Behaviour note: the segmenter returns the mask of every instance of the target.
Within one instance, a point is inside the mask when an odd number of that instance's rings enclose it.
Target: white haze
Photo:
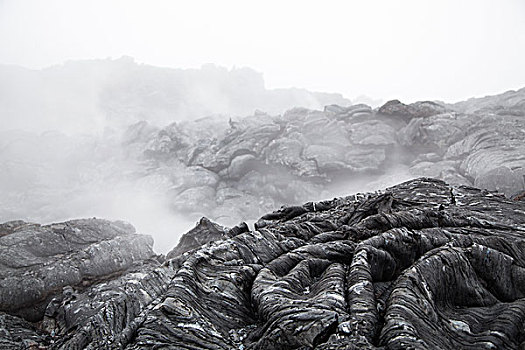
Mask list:
[[[206,0],[185,1],[155,0],[93,0],[89,1],[61,0],[1,0],[0,5],[0,62],[34,68],[41,68],[75,59],[133,56],[137,61],[158,66],[181,68],[197,68],[208,62],[229,67],[247,66],[264,73],[268,88],[299,87],[315,91],[341,92],[350,99],[362,95],[384,100],[397,98],[410,102],[417,100],[445,100],[450,102],[520,88],[525,80],[525,70],[521,68],[525,58],[525,2],[521,0],[403,0],[399,1],[377,0],[278,1]]]
[[[95,136],[84,136],[76,135],[71,137],[59,132],[45,132],[40,134],[29,132],[0,132],[0,192],[2,196],[0,203],[0,222],[20,219],[44,224],[77,218],[94,217],[132,222],[138,232],[154,235],[156,251],[165,252],[176,244],[181,234],[191,228],[195,223],[196,218],[182,217],[171,210],[164,189],[157,184],[142,180],[137,173],[136,165],[126,159],[118,145],[117,140]]]
[[[230,70],[212,65],[207,65],[200,69],[180,70],[137,64],[129,56],[114,60],[89,60],[73,61],[42,70],[32,70],[0,64],[0,195],[0,222],[18,219],[41,223],[47,223],[83,217],[94,217],[126,220],[133,224],[139,232],[153,234],[157,251],[165,252],[175,245],[181,234],[189,230],[201,216],[209,213],[180,214],[168,193],[174,186],[165,179],[177,174],[159,174],[143,165],[142,153],[144,149],[125,142],[123,136],[130,125],[146,119],[150,126],[161,127],[174,122],[201,118],[210,114],[219,113],[225,127],[229,118],[253,114],[258,108],[276,115],[296,106],[319,108],[332,103],[346,105],[351,103],[337,94],[315,94],[302,89],[265,89],[262,75],[248,68]]]
[[[291,86],[316,91],[341,93],[355,103],[363,102],[376,107],[388,99],[454,101],[522,87],[525,81],[525,2],[518,0],[492,1],[488,0],[322,1],[141,1],[0,0],[0,221],[21,219],[43,223],[81,217],[99,217],[130,221],[140,232],[154,235],[156,251],[165,252],[174,246],[180,235],[194,225],[197,216],[183,216],[174,212],[164,184],[153,174],[145,174],[120,145],[120,135],[129,124],[144,119],[161,126],[176,120],[202,117],[212,113],[242,116],[260,109],[274,114],[296,105],[320,109],[324,103],[348,103],[342,96],[314,95],[302,89],[282,90]],[[396,169],[388,179],[358,180],[328,189],[323,195],[332,196],[382,188],[409,177],[405,169]]]
[[[278,114],[297,106],[316,109],[332,103],[346,105],[351,103],[339,94],[312,93],[302,89],[266,89],[262,75],[249,68],[228,69],[209,64],[197,69],[170,69],[135,63],[133,58],[124,56],[118,59],[88,60],[72,61],[41,70],[33,70],[0,64],[0,107],[2,111],[0,130],[19,129],[35,131],[58,130],[68,133],[99,134],[109,128],[119,131],[131,124],[143,120],[159,126],[164,126],[176,121],[200,118],[209,115],[245,116],[259,109],[272,114]]]

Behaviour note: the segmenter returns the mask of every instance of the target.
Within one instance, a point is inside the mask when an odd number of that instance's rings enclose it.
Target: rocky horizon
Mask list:
[[[525,114],[525,89],[482,98],[473,99],[453,104],[427,101],[405,104],[394,99],[375,109],[363,104],[330,104],[321,109],[293,108],[281,114],[271,114],[261,111],[245,116],[218,115],[172,122],[166,126],[156,125],[155,118],[138,121],[133,118],[116,128],[109,129],[101,135],[76,134],[68,135],[58,131],[36,133],[24,131],[5,131],[0,133],[0,160],[4,165],[0,171],[0,188],[4,198],[0,205],[0,221],[19,220],[47,223],[92,216],[116,220],[121,219],[131,222],[142,231],[155,235],[158,251],[166,252],[164,247],[174,245],[179,237],[173,238],[173,231],[186,232],[202,215],[229,227],[243,221],[251,222],[275,208],[311,200],[320,200],[354,192],[369,191],[421,176],[440,178],[452,184],[461,184],[500,191],[511,197],[524,189],[525,159],[523,118]],[[128,77],[136,68],[152,91],[170,87],[170,78],[153,74],[156,70],[165,73],[161,68],[145,67],[123,60],[74,62],[54,70],[80,72],[79,67],[120,67],[121,76]],[[234,72],[215,68],[229,85]],[[121,108],[112,109],[124,122],[127,115]],[[137,108],[147,108],[139,99],[133,102]],[[158,107],[174,112],[169,105],[162,103]]]

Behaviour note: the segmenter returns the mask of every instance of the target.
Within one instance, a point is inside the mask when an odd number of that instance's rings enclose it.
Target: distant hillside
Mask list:
[[[506,115],[525,116],[525,88],[522,88],[516,91],[510,90],[501,94],[482,97],[480,98],[473,98],[450,105],[454,109],[461,112],[467,113],[486,112],[490,112],[501,115]]]
[[[303,89],[281,89],[269,90],[265,88],[262,74],[248,68],[235,68],[230,70],[212,65],[206,65],[199,69],[179,69],[163,68],[135,63],[132,58],[124,57],[116,60],[91,60],[73,61],[41,70],[32,70],[14,66],[0,65],[0,129],[5,130],[19,128],[38,131],[56,129],[69,132],[74,131],[88,132],[95,130],[99,131],[108,126],[117,127],[144,120],[157,125],[165,125],[171,122],[197,118],[213,114],[240,116],[251,114],[257,109],[272,114],[279,114],[293,107],[319,109],[328,104],[350,105],[350,101],[337,94],[311,92]]]

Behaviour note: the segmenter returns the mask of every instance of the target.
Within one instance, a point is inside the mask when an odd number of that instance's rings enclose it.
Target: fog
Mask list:
[[[111,139],[91,136],[67,136],[59,131],[39,133],[12,131],[0,133],[0,157],[2,165],[0,172],[0,191],[2,198],[0,205],[0,221],[23,220],[44,224],[78,218],[97,217],[131,222],[139,232],[153,235],[159,251],[165,251],[176,244],[179,236],[193,226],[194,222],[169,209],[165,193],[151,184],[141,183],[132,162],[122,156],[118,143]]]
[[[236,0],[215,1],[199,0],[184,4],[166,0],[141,1],[137,0],[90,1],[84,2],[61,0],[2,0],[0,4],[0,63],[13,64],[31,68],[44,68],[71,60],[131,56],[139,62],[161,67],[198,68],[210,62],[225,67],[250,67],[263,73],[268,89],[297,87],[315,91],[339,92],[352,100],[361,95],[386,101],[395,98],[410,102],[421,100],[442,100],[451,102],[520,88],[525,76],[522,64],[525,59],[525,20],[525,3],[520,0],[465,0],[461,1],[407,0],[393,2],[388,0],[315,2],[293,0],[284,2],[275,0],[248,2]]]
[[[104,1],[77,2],[63,1],[5,1],[0,1],[0,207],[0,222],[21,219],[41,224],[83,217],[97,217],[130,221],[139,232],[154,235],[156,251],[165,252],[204,214],[226,225],[235,225],[239,219],[254,221],[258,216],[281,206],[383,188],[413,177],[406,162],[393,158],[369,174],[361,170],[344,172],[338,179],[308,173],[314,160],[304,155],[307,150],[338,150],[348,142],[337,131],[342,125],[318,119],[325,105],[347,106],[363,103],[377,108],[390,99],[455,101],[521,87],[525,79],[525,40],[524,3],[520,1],[405,1],[394,3],[387,1],[331,1],[317,4],[294,1],[285,2],[198,1],[182,5],[176,2]],[[255,153],[244,144],[255,134],[268,149],[257,161],[249,157]],[[339,157],[327,155],[326,169],[341,167]],[[224,155],[233,139],[240,149]],[[317,111],[288,112],[295,106]],[[231,157],[224,166],[220,157]],[[371,158],[366,152],[356,157]],[[287,133],[282,140],[275,136]]]
[[[117,59],[71,61],[40,70],[34,70],[0,64],[0,107],[2,111],[0,130],[19,129],[40,132],[47,130],[59,130],[66,133],[100,134],[109,130],[119,132],[128,125],[143,120],[159,126],[164,126],[176,121],[200,118],[208,115],[219,114],[230,116],[244,116],[259,109],[275,115],[293,107],[321,108],[326,104],[336,103],[347,106],[350,102],[338,94],[314,93],[301,89],[266,89],[262,74],[248,68],[228,69],[210,64],[197,69],[170,69],[135,63],[133,58],[125,56]]]
[[[313,93],[302,89],[266,90],[261,74],[248,68],[231,70],[213,65],[206,65],[199,69],[171,69],[138,64],[130,56],[118,59],[72,61],[41,70],[33,70],[6,65],[0,66],[0,160],[2,164],[0,173],[2,200],[0,207],[0,221],[20,219],[41,223],[47,223],[82,217],[96,217],[125,220],[134,224],[139,232],[152,234],[155,238],[156,250],[165,251],[176,244],[179,236],[193,226],[202,215],[211,215],[206,210],[195,213],[179,213],[173,198],[173,192],[186,187],[185,180],[167,181],[176,175],[159,175],[145,166],[142,154],[146,149],[145,145],[136,146],[125,143],[127,128],[140,121],[147,120],[149,128],[157,131],[174,122],[189,121],[212,115],[226,127],[228,119],[250,115],[260,108],[276,115],[296,106],[319,108],[332,103],[347,105],[351,103],[338,94]],[[166,172],[177,172],[180,167],[175,166],[173,171],[168,166]],[[205,130],[196,129],[196,134],[203,134]]]

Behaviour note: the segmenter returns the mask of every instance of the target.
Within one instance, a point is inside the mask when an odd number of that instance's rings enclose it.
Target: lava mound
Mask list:
[[[293,207],[285,207],[260,219],[252,232],[245,224],[232,228],[224,228],[203,219],[158,266],[149,262],[142,267],[135,263],[132,268],[81,289],[75,286],[56,294],[39,321],[31,324],[11,312],[0,315],[6,330],[0,338],[7,345],[7,333],[13,346],[16,342],[15,332],[29,344],[45,348],[212,349],[513,349],[525,346],[525,202],[507,199],[502,195],[465,186],[452,187],[439,180],[422,178],[404,183],[380,192],[361,194]]]
[[[357,195],[319,203],[308,203],[301,207],[288,207],[266,216],[256,224],[257,231],[244,232],[223,240],[211,242],[199,249],[175,259],[180,265],[159,307],[152,311],[138,330],[131,349],[163,346],[184,349],[341,349],[384,348],[392,349],[471,348],[516,348],[525,341],[525,205],[494,194],[467,187],[453,188],[438,180],[419,179],[396,186],[381,193]]]

